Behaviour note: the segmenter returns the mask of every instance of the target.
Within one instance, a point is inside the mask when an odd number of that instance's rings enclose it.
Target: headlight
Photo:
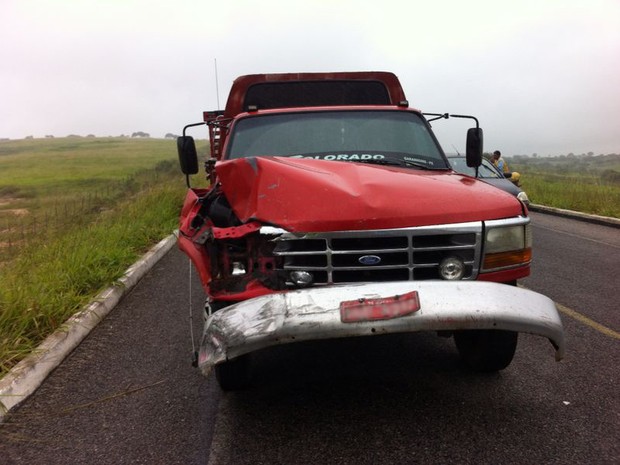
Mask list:
[[[503,222],[488,222],[485,236],[484,249],[484,258],[482,268],[482,272],[512,267],[528,264],[531,260],[531,249],[532,245],[531,228],[528,219],[526,223],[517,225],[507,225]]]
[[[314,282],[314,277],[312,273],[305,271],[292,271],[289,276],[291,280],[296,286],[301,288],[310,286]]]
[[[439,268],[439,272],[442,279],[447,280],[458,280],[462,279],[465,273],[466,269],[464,262],[458,257],[448,257],[441,261]]]
[[[517,199],[523,202],[524,204],[529,205],[529,199],[527,195],[524,191],[522,191],[517,195]]]

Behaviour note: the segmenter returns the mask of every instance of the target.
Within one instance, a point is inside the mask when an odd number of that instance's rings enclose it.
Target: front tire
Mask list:
[[[233,391],[243,389],[249,386],[250,382],[250,370],[251,366],[250,359],[250,354],[246,354],[234,359],[217,364],[214,368],[216,379],[220,387],[224,391]],[[236,302],[224,301],[213,301],[208,303],[210,311],[207,315],[221,310]]]
[[[250,385],[250,367],[251,367],[249,354],[245,354],[232,360],[215,365],[215,372],[216,378],[220,387],[223,391],[232,391],[244,389]]]
[[[468,330],[455,332],[454,336],[456,345],[461,359],[470,369],[480,372],[495,372],[503,369],[509,366],[514,356],[518,340],[518,332],[502,330]]]

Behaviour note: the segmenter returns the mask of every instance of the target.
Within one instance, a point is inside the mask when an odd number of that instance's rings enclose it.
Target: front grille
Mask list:
[[[481,251],[482,223],[462,223],[460,224],[387,230],[353,231],[297,234],[285,233],[276,240],[274,255],[279,258],[279,270],[285,273],[296,270],[313,272],[315,284],[409,280],[440,279],[438,268],[442,260],[449,257],[459,257],[466,265],[465,279],[475,279],[478,274],[478,265]]]

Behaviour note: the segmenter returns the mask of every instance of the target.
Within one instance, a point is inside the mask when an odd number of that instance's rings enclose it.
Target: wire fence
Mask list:
[[[88,186],[77,194],[68,193],[53,198],[39,197],[22,201],[13,205],[4,205],[0,210],[0,264],[14,258],[30,245],[45,243],[46,238],[55,236],[71,228],[82,227],[93,221],[95,216],[112,207],[120,200],[131,198],[132,195],[149,186],[163,182],[171,176],[178,178],[178,174],[171,167],[171,163],[160,163],[155,169],[129,176],[122,180],[110,181],[96,187]]]
[[[111,196],[109,190],[99,192],[92,192],[77,199],[51,203],[44,207],[42,211],[32,212],[29,208],[9,209],[0,212],[0,261],[9,260],[17,255],[25,247],[35,242],[39,243],[49,236],[56,235],[62,230],[81,225],[89,217],[103,210],[110,202]]]

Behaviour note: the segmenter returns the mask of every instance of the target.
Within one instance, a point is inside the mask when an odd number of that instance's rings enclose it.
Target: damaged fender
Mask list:
[[[244,301],[221,310],[209,316],[206,322],[199,354],[199,367],[205,376],[217,364],[266,347],[299,341],[421,331],[447,331],[491,329],[529,333],[545,337],[555,346],[555,357],[558,362],[563,358],[565,350],[564,334],[560,317],[553,301],[547,297],[529,290],[508,285],[486,282],[465,281],[455,282],[437,281],[399,282],[370,283],[314,288],[267,295]],[[405,315],[370,321],[341,322],[341,304],[362,299],[371,299],[376,303],[397,296],[408,295],[416,290],[419,306]]]

